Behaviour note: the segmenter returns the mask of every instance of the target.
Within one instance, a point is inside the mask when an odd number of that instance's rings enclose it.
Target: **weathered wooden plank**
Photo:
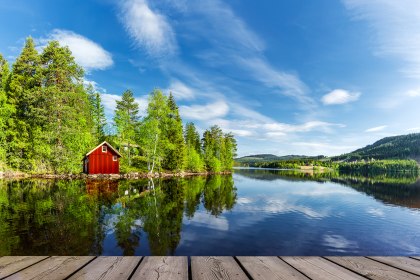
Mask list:
[[[131,279],[150,279],[169,280],[188,279],[188,261],[187,257],[161,257],[154,256],[150,257],[145,257],[133,275]]]
[[[420,277],[400,270],[364,257],[328,257],[326,258],[340,265],[356,272],[369,278],[374,280],[405,279],[413,279],[419,280]]]
[[[406,257],[368,257],[370,258],[381,262],[410,272],[420,276],[420,261]]]
[[[245,269],[246,269],[250,276],[255,280],[265,279],[269,280],[274,279],[282,280],[297,279],[305,280],[309,279],[297,270],[293,268],[289,265],[277,257],[237,257],[237,258]]]
[[[234,259],[233,257],[192,257],[191,264],[192,280],[218,280],[223,279],[236,280],[249,279]]]
[[[331,262],[320,257],[282,257],[283,260],[288,263],[292,266],[312,279],[336,279],[345,280],[349,279],[366,280],[365,278],[351,271],[341,267]]]
[[[68,279],[77,280],[87,279],[91,280],[122,279],[120,280],[128,279],[131,274],[134,270],[141,259],[141,257],[133,257],[129,256],[125,257],[114,257],[102,256],[97,258],[84,267],[75,274]]]
[[[14,274],[7,278],[9,280],[19,279],[44,280],[54,280],[63,279],[69,276],[95,257],[89,256],[79,256],[69,257],[59,256],[55,256],[44,260],[36,264],[18,272]]]
[[[0,258],[0,278],[3,278],[8,276],[18,271],[45,259],[49,257],[47,256],[4,256]]]

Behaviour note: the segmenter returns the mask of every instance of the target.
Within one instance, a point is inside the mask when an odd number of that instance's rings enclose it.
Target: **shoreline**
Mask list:
[[[30,174],[22,172],[9,171],[7,172],[0,172],[0,179],[30,179],[34,178],[43,179],[66,179],[70,180],[85,179],[113,180],[122,179],[135,179],[158,178],[188,177],[195,176],[225,175],[232,174],[232,171],[212,172],[180,172],[176,173],[166,172],[156,172],[152,173],[142,172],[133,172],[117,174],[86,174],[82,173],[76,174]]]

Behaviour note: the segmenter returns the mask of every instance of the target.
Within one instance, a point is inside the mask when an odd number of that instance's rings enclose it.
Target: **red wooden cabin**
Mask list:
[[[119,159],[121,155],[118,151],[105,141],[99,145],[88,153],[87,153],[83,159],[83,172],[87,174],[119,174]]]

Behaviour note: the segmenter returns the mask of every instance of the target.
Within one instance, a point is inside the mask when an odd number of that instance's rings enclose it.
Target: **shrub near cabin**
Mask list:
[[[83,172],[87,174],[119,174],[119,159],[121,155],[118,151],[105,141],[93,149],[88,153],[87,153],[83,159]]]

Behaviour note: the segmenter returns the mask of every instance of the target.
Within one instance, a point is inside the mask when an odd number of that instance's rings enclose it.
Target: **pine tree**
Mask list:
[[[104,107],[102,103],[100,94],[94,91],[93,87],[90,84],[86,90],[87,90],[89,96],[89,100],[91,108],[92,126],[92,133],[94,138],[97,142],[101,142],[105,140],[105,128],[107,124],[105,114]]]
[[[179,114],[179,109],[171,92],[167,102],[167,106],[169,110],[167,118],[165,118],[166,121],[164,131],[167,142],[166,150],[165,155],[165,159],[163,163],[163,168],[174,171],[179,171],[183,169],[185,150],[185,146],[183,134],[183,127],[181,118]]]
[[[44,102],[41,108],[45,110],[48,120],[47,124],[43,129],[43,133],[46,137],[42,140],[48,144],[47,148],[39,151],[52,167],[53,172],[57,173],[66,172],[80,172],[80,160],[88,149],[92,146],[93,142],[90,123],[90,105],[87,94],[82,83],[84,73],[82,68],[77,65],[68,47],[61,47],[57,41],[51,41],[44,49],[41,57],[41,61],[43,66]]]
[[[139,106],[130,90],[128,90],[123,93],[121,100],[116,102],[117,103],[115,112],[114,121],[116,126],[120,146],[127,147],[127,153],[128,166],[131,166],[131,148],[135,142],[136,134],[136,130],[139,124]]]
[[[38,125],[42,120],[45,115],[37,111],[37,108],[41,98],[41,87],[43,75],[41,66],[40,57],[35,47],[33,39],[29,37],[26,41],[25,45],[21,53],[13,65],[11,75],[7,82],[7,103],[14,107],[14,111],[8,124],[6,139],[8,143],[7,152],[8,162],[12,167],[25,170],[30,170],[33,166],[32,162],[35,156],[33,141],[35,132],[38,130]]]
[[[190,122],[188,123],[187,123],[185,127],[185,131],[184,135],[186,144],[188,148],[194,148],[197,153],[201,154],[201,147],[200,136],[195,127],[194,123]]]
[[[203,171],[204,167],[204,163],[201,154],[201,146],[200,137],[193,123],[191,122],[186,124],[185,129],[184,138],[185,136],[186,148],[185,165],[187,170],[195,172]]]

